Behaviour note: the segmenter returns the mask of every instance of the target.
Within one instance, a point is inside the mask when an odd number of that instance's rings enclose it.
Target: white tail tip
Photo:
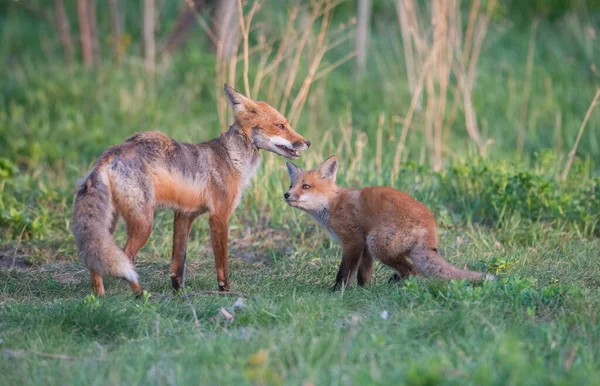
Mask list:
[[[485,278],[487,280],[496,280],[497,278],[496,276],[490,273],[486,273]]]
[[[137,283],[139,280],[138,275],[135,269],[132,264],[128,261],[127,260],[127,264],[124,264],[121,268],[121,272],[115,276],[119,276],[127,280],[128,282],[133,283]]]

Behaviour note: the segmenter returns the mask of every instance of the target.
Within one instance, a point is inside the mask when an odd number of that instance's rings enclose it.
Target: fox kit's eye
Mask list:
[[[276,126],[282,130],[285,130],[285,128],[284,124],[276,124]]]
[[[293,185],[291,184],[289,187],[289,189],[291,189]]]
[[[304,189],[308,189],[311,187],[309,185],[305,184],[303,184],[302,188]]]

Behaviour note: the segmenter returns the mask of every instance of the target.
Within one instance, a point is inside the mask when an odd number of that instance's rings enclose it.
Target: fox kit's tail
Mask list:
[[[480,281],[485,279],[490,280],[494,280],[495,276],[488,273],[484,273],[461,269],[454,266],[445,261],[435,250],[420,248],[414,248],[410,254],[410,258],[418,271],[423,275],[437,277],[445,279],[466,279],[470,281]]]
[[[77,246],[79,260],[88,267],[92,274],[100,276],[100,288],[97,288],[97,292],[103,292],[101,276],[106,275],[121,277],[132,283],[138,283],[138,276],[132,263],[122,249],[117,246],[112,235],[113,219],[116,214],[113,204],[107,176],[104,171],[95,167],[80,185],[75,198],[73,223],[71,228]]]

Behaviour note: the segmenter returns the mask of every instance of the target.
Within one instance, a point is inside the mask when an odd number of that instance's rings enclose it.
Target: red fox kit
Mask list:
[[[308,149],[311,143],[294,131],[284,116],[266,103],[253,101],[238,93],[226,84],[223,89],[234,114],[235,121],[228,131],[217,138],[201,144],[181,143],[157,131],[136,134],[121,144],[109,148],[102,154],[86,177],[82,181],[76,194],[72,229],[78,250],[79,259],[90,269],[93,288],[96,294],[104,296],[103,275],[111,275],[127,279],[136,295],[142,292],[134,266],[134,257],[150,236],[155,207],[171,207],[175,211],[171,275],[173,289],[177,290],[184,285],[186,246],[191,226],[196,217],[204,213],[209,212],[210,233],[214,256],[219,290],[228,290],[228,266],[227,261],[228,219],[239,202],[242,191],[256,172],[260,161],[259,149],[267,150],[291,159],[299,158],[298,152]],[[112,236],[120,216],[126,221],[128,238],[123,250],[117,246]]]
[[[478,281],[484,279],[494,279],[493,275],[456,268],[442,259],[437,251],[437,234],[435,218],[428,208],[404,192],[387,187],[369,187],[358,190],[347,189],[334,184],[339,163],[333,155],[317,168],[309,171],[304,171],[287,161],[288,170],[291,180],[291,187],[284,195],[285,200],[290,206],[298,208],[308,213],[327,229],[334,239],[342,245],[343,255],[336,279],[335,288],[349,284],[352,274],[357,271],[357,280],[359,285],[363,286],[371,280],[373,269],[373,257],[396,271],[390,280],[400,280],[417,273],[447,279],[467,279],[471,281]]]

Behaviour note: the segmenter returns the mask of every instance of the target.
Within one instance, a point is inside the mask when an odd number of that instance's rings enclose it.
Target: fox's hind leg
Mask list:
[[[91,277],[91,281],[94,293],[98,296],[105,296],[105,289],[104,289],[102,276],[98,273],[92,270],[90,270]]]
[[[373,257],[369,252],[367,247],[365,247],[362,254],[359,265],[357,273],[357,281],[359,286],[365,286],[371,281],[373,273]]]
[[[152,231],[153,217],[153,209],[148,207],[148,211],[142,216],[138,217],[130,216],[124,217],[127,225],[127,232],[128,238],[123,250],[133,264],[135,261],[135,257],[140,249],[145,245]]]
[[[177,291],[184,286],[186,261],[186,252],[190,229],[197,215],[192,215],[175,212],[173,239],[173,245],[171,269],[171,276],[172,286],[175,291]]]
[[[109,231],[111,235],[113,235],[117,227],[119,220],[120,217],[118,211],[114,210],[112,214]]]
[[[395,282],[399,282],[409,278],[410,275],[415,275],[416,273],[415,268],[403,257],[399,259],[397,264],[391,267],[396,271],[390,278],[389,281],[390,283]]]
[[[153,208],[149,207],[143,216],[131,216],[131,214],[123,213],[126,224],[128,238],[123,250],[133,265],[138,251],[144,246],[148,239],[152,230],[153,216]],[[139,282],[128,281],[133,291],[138,297],[142,294],[143,290]]]

